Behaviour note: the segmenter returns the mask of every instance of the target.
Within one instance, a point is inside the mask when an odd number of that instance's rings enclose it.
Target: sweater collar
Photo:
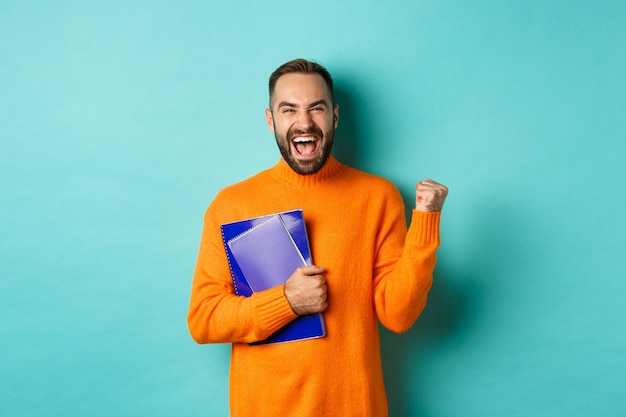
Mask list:
[[[331,155],[325,165],[316,173],[308,175],[299,174],[292,170],[282,157],[278,162],[270,171],[273,177],[281,181],[298,186],[309,186],[321,183],[327,181],[337,174],[341,169],[343,165]]]

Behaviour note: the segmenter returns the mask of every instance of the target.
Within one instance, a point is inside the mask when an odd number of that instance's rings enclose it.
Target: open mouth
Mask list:
[[[320,142],[317,137],[313,136],[297,136],[292,141],[293,150],[294,149],[297,156],[301,158],[309,158],[315,156],[319,147]]]

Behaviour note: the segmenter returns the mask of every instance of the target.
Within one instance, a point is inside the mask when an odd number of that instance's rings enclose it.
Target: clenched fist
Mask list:
[[[440,211],[442,208],[448,192],[448,188],[447,187],[432,180],[428,179],[417,183],[416,188],[416,210],[424,212],[433,212]]]
[[[324,267],[314,266],[305,266],[297,269],[286,282],[284,291],[287,299],[294,313],[300,315],[304,315],[318,313],[324,311],[327,306],[327,289],[325,277],[321,275],[324,271]]]

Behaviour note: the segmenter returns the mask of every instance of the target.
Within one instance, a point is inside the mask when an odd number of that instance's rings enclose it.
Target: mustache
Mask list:
[[[321,129],[317,126],[313,126],[305,130],[296,128],[294,128],[290,129],[287,133],[287,137],[290,141],[294,136],[299,135],[316,135],[320,137],[323,137],[323,133]]]

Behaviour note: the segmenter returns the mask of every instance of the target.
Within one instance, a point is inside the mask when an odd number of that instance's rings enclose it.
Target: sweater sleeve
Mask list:
[[[204,226],[195,270],[192,283],[190,306],[187,318],[188,326],[193,339],[198,343],[239,342],[249,343],[266,339],[273,333],[297,317],[291,308],[284,294],[284,285],[255,293],[250,298],[236,295],[221,237],[219,209],[210,206],[205,215]]]
[[[398,226],[398,220],[394,221],[389,225],[383,227],[389,229],[379,251],[374,279],[374,295],[376,312],[382,324],[389,329],[398,333],[407,331],[413,324],[425,307],[428,292],[431,288],[436,260],[436,251],[440,242],[439,227],[441,212],[420,212],[413,209],[412,217],[408,232],[404,235],[405,225]]]

